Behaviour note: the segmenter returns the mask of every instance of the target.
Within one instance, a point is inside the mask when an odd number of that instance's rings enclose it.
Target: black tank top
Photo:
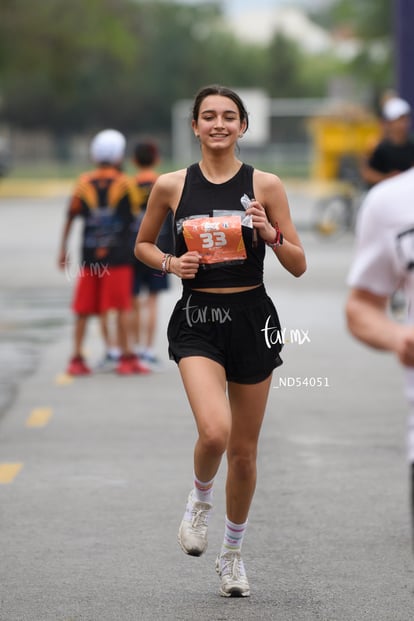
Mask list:
[[[253,167],[244,163],[234,177],[222,184],[215,184],[210,182],[204,177],[198,164],[193,164],[188,168],[181,198],[174,219],[174,227],[176,256],[180,256],[188,251],[182,230],[182,221],[197,216],[206,216],[211,217],[218,211],[241,212],[243,218],[244,209],[240,199],[245,193],[249,198],[253,198]],[[205,288],[251,286],[262,284],[263,280],[263,268],[265,252],[265,245],[262,239],[257,234],[257,245],[253,244],[252,229],[246,226],[241,226],[247,258],[241,262],[234,263],[230,261],[211,265],[200,264],[197,274],[194,279],[181,281],[185,287],[196,288]]]

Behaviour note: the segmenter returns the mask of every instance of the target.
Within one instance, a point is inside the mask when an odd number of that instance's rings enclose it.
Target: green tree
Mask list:
[[[341,63],[329,56],[309,56],[288,38],[277,34],[267,47],[238,40],[223,27],[221,3],[208,1],[195,5],[158,0],[57,0],[0,0],[0,99],[3,104],[0,113],[6,121],[20,127],[49,129],[57,135],[86,130],[91,131],[111,125],[127,132],[169,133],[172,106],[177,99],[192,98],[199,86],[217,81],[231,86],[263,88],[273,97],[324,96],[329,76],[335,73],[358,76],[361,82],[378,88],[389,81],[391,63],[388,44],[390,20],[386,19],[391,0],[366,0],[362,3],[339,0],[320,19],[330,24],[349,24],[365,39],[359,56],[350,63]]]
[[[359,3],[352,0],[336,0],[324,11],[319,13],[314,16],[319,22],[333,31],[338,30],[347,30],[360,40],[360,51],[344,68],[343,72],[357,80],[364,87],[369,86],[375,97],[385,89],[393,85],[394,81],[393,71],[394,65],[393,45],[394,31],[393,6],[393,0],[365,0]]]
[[[83,98],[91,82],[100,82],[101,74],[106,74],[106,90],[111,89],[111,82],[121,68],[131,67],[138,43],[130,27],[130,1],[120,0],[115,4],[112,0],[70,0],[43,0],[39,3],[28,0],[1,0],[0,41],[1,39],[0,76],[4,100],[4,115],[11,121],[23,126],[51,127],[57,129],[72,129],[81,123],[78,104]]]
[[[373,40],[392,37],[393,31],[393,4],[392,0],[365,0],[362,2],[356,2],[353,0],[334,0],[325,11],[316,15],[326,26],[333,28],[339,25],[349,25],[355,33],[365,40]]]
[[[267,69],[267,77],[269,94],[273,97],[281,98],[285,97],[306,96],[304,85],[300,72],[300,68],[304,60],[304,54],[293,40],[281,34],[276,34],[268,46],[267,53],[268,64]]]

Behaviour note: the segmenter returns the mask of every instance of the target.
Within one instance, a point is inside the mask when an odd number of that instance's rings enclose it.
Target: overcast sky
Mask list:
[[[223,4],[229,12],[252,9],[252,7],[263,8],[270,8],[283,5],[290,6],[306,6],[316,8],[316,7],[327,3],[327,0],[293,0],[289,1],[283,0],[254,0],[254,2],[251,0],[224,0]]]
[[[301,6],[315,8],[331,3],[334,0],[255,0],[252,3],[252,0],[221,0],[222,5],[229,14],[236,12],[247,10],[251,10],[253,6],[259,9],[276,7],[277,6]],[[207,0],[181,0],[183,2],[191,4],[203,3]]]

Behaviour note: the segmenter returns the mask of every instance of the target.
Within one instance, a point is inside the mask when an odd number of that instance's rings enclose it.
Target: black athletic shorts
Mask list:
[[[265,287],[262,285],[256,288],[238,293],[220,294],[196,291],[185,288],[182,297],[175,306],[168,325],[169,358],[177,363],[184,357],[195,356],[202,356],[212,359],[225,368],[227,381],[245,384],[252,384],[260,382],[267,378],[275,368],[283,364],[279,354],[283,345],[281,329],[276,308],[266,292]]]

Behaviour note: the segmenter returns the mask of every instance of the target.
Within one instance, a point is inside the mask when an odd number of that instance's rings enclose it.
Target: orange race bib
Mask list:
[[[212,264],[230,261],[243,261],[247,256],[242,234],[241,217],[237,215],[227,215],[223,216],[204,217],[188,219],[183,222],[183,233],[185,242],[189,251],[197,251],[201,257],[200,262],[206,264]]]

